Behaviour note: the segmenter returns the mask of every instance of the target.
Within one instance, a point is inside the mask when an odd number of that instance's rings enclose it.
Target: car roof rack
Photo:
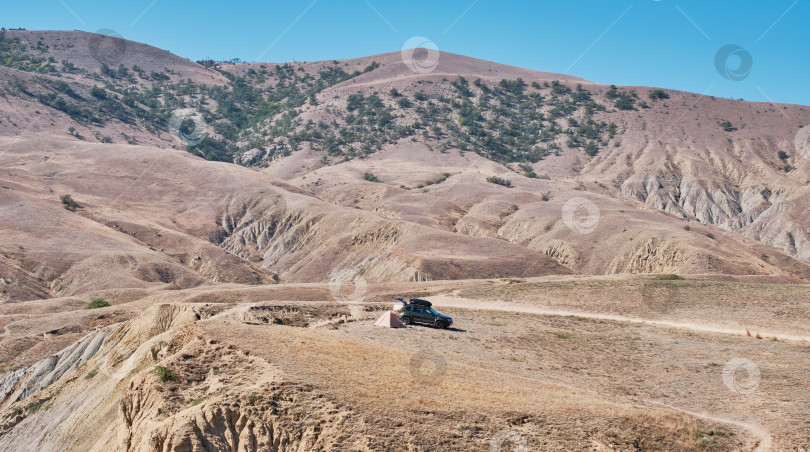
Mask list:
[[[429,301],[421,299],[415,298],[410,298],[410,303],[415,304],[431,307],[432,303]]]

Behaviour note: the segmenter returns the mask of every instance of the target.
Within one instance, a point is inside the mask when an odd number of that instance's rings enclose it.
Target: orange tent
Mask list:
[[[405,328],[405,326],[400,320],[398,316],[395,312],[391,311],[386,311],[374,324],[374,326],[392,328]]]

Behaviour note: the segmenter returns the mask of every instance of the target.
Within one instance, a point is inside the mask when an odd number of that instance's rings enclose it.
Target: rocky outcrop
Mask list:
[[[795,257],[810,258],[810,245],[801,220],[784,214],[796,208],[792,200],[794,190],[782,187],[769,187],[763,182],[733,183],[721,177],[714,180],[684,178],[674,173],[635,177],[624,182],[620,187],[624,194],[640,200],[653,208],[667,212],[684,219],[689,219],[739,232],[748,237],[761,241]]]
[[[545,254],[552,258],[560,264],[570,269],[574,269],[579,258],[575,250],[569,246],[566,242],[559,240],[553,243],[545,250]]]
[[[19,369],[5,374],[0,381],[0,407],[6,407],[10,404],[24,399],[36,392],[46,388],[67,373],[72,371],[83,365],[96,354],[96,353],[113,327],[107,327],[87,335],[78,341],[55,354],[46,358],[31,366]]]
[[[618,257],[611,262],[607,270],[606,274],[633,273],[666,273],[677,272],[688,260],[685,251],[673,243],[668,241],[652,238],[635,247],[632,251]]]
[[[203,340],[196,325],[219,312],[214,307],[164,304],[153,306],[138,318],[97,331],[55,355],[28,368],[7,374],[0,384],[5,401],[0,436],[0,449],[22,451],[59,450],[150,452],[178,452],[204,450],[226,450],[247,452],[272,451],[330,450],[351,448],[363,443],[362,435],[353,433],[354,415],[301,383],[285,382],[279,371],[265,361],[211,340]],[[244,321],[239,312],[232,319]],[[161,375],[156,366],[170,373]],[[363,313],[364,319],[374,313]]]

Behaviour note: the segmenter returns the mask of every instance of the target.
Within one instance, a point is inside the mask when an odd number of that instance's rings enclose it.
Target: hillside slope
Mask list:
[[[810,122],[810,112],[803,106],[758,104],[642,87],[609,87],[562,75],[529,71],[443,52],[431,73],[412,73],[398,52],[350,60],[282,64],[192,62],[143,44],[125,42],[116,67],[88,50],[99,36],[80,32],[6,31],[0,42],[5,67],[0,67],[2,147],[5,225],[15,239],[4,244],[3,258],[9,274],[5,297],[63,296],[113,288],[161,285],[180,288],[227,282],[255,284],[277,281],[325,281],[351,270],[374,282],[559,274],[668,273],[750,275],[788,282],[808,277],[807,163],[792,145],[799,127]],[[208,135],[172,136],[172,116],[180,108],[200,112],[195,124]],[[71,194],[82,207],[70,213],[58,201],[62,194]],[[192,155],[250,166],[207,162]],[[32,226],[31,216],[47,220]]]

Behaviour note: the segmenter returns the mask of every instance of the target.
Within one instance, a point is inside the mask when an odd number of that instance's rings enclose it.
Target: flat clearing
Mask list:
[[[60,342],[23,325],[59,322],[79,335],[88,331],[87,313],[104,313],[104,318],[150,324],[150,306],[175,306],[200,313],[191,325],[161,320],[162,341],[198,344],[196,353],[177,351],[144,358],[124,379],[140,382],[157,363],[173,369],[180,378],[177,395],[164,400],[176,413],[160,425],[194,415],[187,404],[202,397],[209,401],[198,408],[204,411],[254,393],[293,390],[279,384],[295,386],[297,405],[330,406],[341,419],[342,434],[329,436],[324,429],[317,438],[333,447],[403,450],[485,450],[499,442],[518,451],[523,443],[532,450],[786,450],[810,443],[810,369],[802,365],[808,353],[807,287],[727,281],[670,281],[606,278],[538,278],[385,284],[370,284],[362,301],[335,301],[326,284],[209,287],[174,291],[144,291],[121,303],[92,312],[80,308],[50,313],[4,314],[5,335],[0,342],[0,350],[11,350],[10,344],[34,344],[37,351]],[[397,330],[372,327],[374,320],[393,305],[395,295],[426,296],[440,312],[453,316],[454,325],[445,331],[421,326]],[[201,356],[225,349],[249,357],[250,363],[235,361],[215,372],[240,376],[230,387],[209,383],[214,362],[191,364],[185,356]],[[20,311],[35,301],[2,307]],[[4,355],[12,367],[26,358]],[[22,431],[15,429],[15,435],[0,440],[13,444]],[[195,335],[206,343],[187,342]],[[125,399],[132,388],[115,396]],[[68,383],[61,392],[74,391]]]

